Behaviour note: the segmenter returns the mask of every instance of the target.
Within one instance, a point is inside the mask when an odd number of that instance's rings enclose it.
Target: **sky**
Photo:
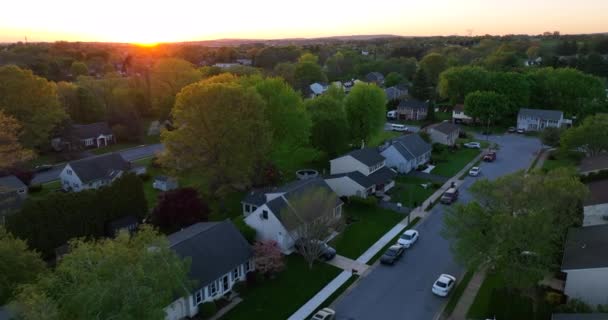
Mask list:
[[[326,36],[387,34],[411,36],[445,35],[522,34],[539,34],[546,31],[559,31],[564,34],[608,32],[608,0],[408,0],[312,0],[304,1],[282,0],[106,0],[102,1],[88,0],[7,0],[2,4],[0,12],[0,42],[24,41],[25,37],[31,42],[64,40],[69,41],[97,41],[149,43],[205,40],[225,38],[270,39],[301,37],[309,38]]]

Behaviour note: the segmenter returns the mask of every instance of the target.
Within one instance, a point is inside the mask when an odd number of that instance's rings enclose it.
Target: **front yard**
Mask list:
[[[557,168],[568,167],[577,167],[584,155],[580,153],[576,152],[563,152],[559,150],[555,150],[550,153],[547,158],[543,164],[542,170],[546,172],[553,170]]]
[[[410,208],[414,208],[420,205],[436,191],[439,187],[439,185],[429,180],[410,176],[397,176],[395,187],[391,190],[389,192],[391,196],[391,201],[400,203],[404,206]],[[422,184],[429,184],[425,189]]]
[[[346,227],[344,231],[331,241],[330,245],[334,247],[338,254],[352,259],[356,259],[406,216],[396,212],[369,205],[351,203],[345,206],[344,210],[347,218],[350,222]]]
[[[340,273],[340,269],[324,263],[316,263],[311,270],[304,259],[296,254],[292,254],[286,258],[286,269],[277,275],[276,279],[267,279],[259,282],[251,287],[247,287],[242,295],[244,300],[234,309],[221,318],[222,320],[261,319],[267,320],[278,319],[286,319],[297,310]]]
[[[454,151],[446,151],[447,153],[444,160],[437,161],[436,167],[430,172],[433,174],[451,178],[455,175],[461,170],[478,155],[481,153],[481,149],[475,149],[461,148]],[[439,159],[438,155],[434,152],[432,155],[432,158]]]

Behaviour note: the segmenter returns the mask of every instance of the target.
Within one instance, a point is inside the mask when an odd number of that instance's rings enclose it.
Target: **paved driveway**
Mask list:
[[[420,233],[420,238],[417,244],[407,250],[403,258],[393,266],[376,265],[367,276],[360,280],[356,287],[336,302],[334,306],[339,320],[371,320],[380,319],[419,320],[434,319],[448,299],[437,297],[431,293],[431,286],[440,273],[451,273],[459,279],[463,274],[465,269],[456,263],[449,248],[449,243],[440,234],[443,224],[443,217],[447,207],[438,204],[423,222],[415,227]],[[527,168],[540,148],[540,143],[537,139],[513,135],[489,137],[499,144],[498,158],[494,163],[482,163],[482,176],[478,178],[467,177],[460,185],[461,197],[459,201],[469,201],[472,197],[467,190],[476,179],[484,178],[493,179],[503,175]]]

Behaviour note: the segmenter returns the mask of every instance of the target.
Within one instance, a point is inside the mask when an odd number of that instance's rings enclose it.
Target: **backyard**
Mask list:
[[[340,269],[324,263],[316,263],[311,270],[304,259],[297,255],[293,254],[286,258],[286,269],[280,273],[273,279],[262,280],[251,287],[247,287],[242,294],[244,300],[220,319],[227,320],[256,319],[270,320],[275,319],[286,319],[311,298],[342,271]]]

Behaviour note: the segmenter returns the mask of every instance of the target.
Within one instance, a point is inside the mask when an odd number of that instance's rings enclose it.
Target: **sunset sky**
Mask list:
[[[317,0],[301,1],[277,0],[233,0],[229,1],[185,0],[158,1],[126,0],[84,1],[80,0],[21,0],[4,2],[0,11],[0,42],[22,41],[26,35],[29,41],[102,41],[148,43],[215,39],[222,38],[247,38],[270,39],[293,37],[318,37],[322,36],[376,34],[413,35],[438,35],[467,34],[467,30],[472,30],[473,35],[522,33],[533,34],[557,30],[563,34],[608,32],[608,0],[431,0],[421,1],[399,0],[377,0],[373,1],[351,0]]]

